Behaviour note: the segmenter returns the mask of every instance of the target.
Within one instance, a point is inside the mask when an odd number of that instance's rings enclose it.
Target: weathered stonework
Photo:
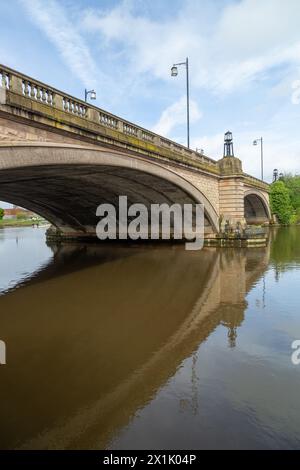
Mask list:
[[[173,202],[186,203],[190,201],[203,203],[206,211],[207,227],[206,232],[212,236],[227,222],[232,226],[267,222],[270,216],[267,184],[243,173],[241,160],[233,157],[226,157],[216,161],[84,102],[3,66],[0,66],[1,85],[0,90],[0,198],[36,211],[50,220],[65,233],[89,233],[95,230],[95,205],[103,201],[115,201],[116,196],[126,194],[131,202]]]

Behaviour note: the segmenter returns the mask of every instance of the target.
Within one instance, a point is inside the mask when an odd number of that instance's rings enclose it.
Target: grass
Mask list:
[[[4,219],[0,220],[0,228],[11,227],[22,227],[33,226],[31,225],[36,224],[43,225],[47,223],[46,219],[39,218],[35,220],[27,219],[19,219],[15,218],[13,219]]]

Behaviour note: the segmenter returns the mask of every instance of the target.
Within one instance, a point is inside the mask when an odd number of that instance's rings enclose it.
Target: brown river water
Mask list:
[[[300,338],[300,227],[272,230],[269,244],[266,248],[230,249],[205,248],[200,251],[185,251],[184,245],[78,245],[46,246],[44,228],[13,228],[0,230],[0,339],[6,344],[6,365],[0,365],[0,449],[227,449],[294,449],[300,447],[300,366],[292,363],[292,342]]]

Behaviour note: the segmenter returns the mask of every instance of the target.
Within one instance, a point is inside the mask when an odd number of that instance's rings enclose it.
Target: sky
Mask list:
[[[253,146],[253,139],[264,138],[265,179],[271,182],[273,169],[278,168],[280,172],[300,173],[300,0],[11,0],[1,2],[0,33],[0,62],[79,98],[84,98],[84,88],[94,88],[97,93],[96,105],[106,110],[176,141],[186,145],[186,87],[184,67],[179,67],[178,77],[170,77],[170,66],[188,57],[190,66],[191,147],[204,149],[205,154],[215,159],[222,158],[224,133],[228,130],[233,131],[235,156],[242,160],[244,171],[260,178],[260,148]]]

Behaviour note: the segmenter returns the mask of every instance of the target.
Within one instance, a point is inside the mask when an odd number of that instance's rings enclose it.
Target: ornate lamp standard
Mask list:
[[[224,152],[223,156],[226,157],[234,157],[233,144],[233,139],[232,132],[228,131],[225,133],[224,140]]]
[[[261,179],[263,182],[264,174],[264,170],[263,153],[263,137],[260,138],[253,141],[253,143],[254,146],[257,146],[260,141],[261,151]]]
[[[85,102],[87,102],[88,97],[90,94],[90,99],[92,100],[96,100],[96,94],[95,90],[89,90],[85,89]]]
[[[184,65],[186,68],[186,85],[187,105],[187,147],[190,148],[190,135],[189,114],[189,64],[188,57],[187,57],[185,62],[178,63],[173,65],[171,68],[171,76],[175,78],[178,74],[178,66]]]

